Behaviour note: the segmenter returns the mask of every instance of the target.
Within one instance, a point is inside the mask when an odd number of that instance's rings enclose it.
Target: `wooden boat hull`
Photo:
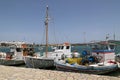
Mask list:
[[[104,74],[117,70],[118,68],[117,64],[109,66],[102,66],[98,67],[90,66],[85,66],[81,65],[77,66],[68,64],[64,64],[55,62],[55,65],[58,71],[59,70],[73,72],[87,73],[90,74]]]
[[[24,60],[11,59],[11,60],[4,59],[0,59],[0,65],[13,66],[17,66],[26,64],[24,62]]]
[[[25,60],[26,67],[30,68],[34,68],[45,69],[56,67],[54,65],[54,59],[42,58],[38,58],[30,57],[26,56],[25,58],[24,56],[24,62]]]

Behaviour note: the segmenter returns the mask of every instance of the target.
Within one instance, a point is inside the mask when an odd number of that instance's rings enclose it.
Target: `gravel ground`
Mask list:
[[[107,76],[96,75],[90,74],[76,73],[66,72],[50,70],[35,69],[29,68],[16,67],[8,66],[4,66],[0,65],[0,80],[120,80],[120,78],[117,77]]]

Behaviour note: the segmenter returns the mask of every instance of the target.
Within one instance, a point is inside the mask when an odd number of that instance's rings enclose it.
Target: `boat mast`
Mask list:
[[[47,7],[46,14],[45,24],[46,28],[46,56],[47,58],[48,50],[48,4],[47,6],[46,9]]]

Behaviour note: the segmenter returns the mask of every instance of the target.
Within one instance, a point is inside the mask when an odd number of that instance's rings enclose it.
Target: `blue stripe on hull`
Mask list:
[[[91,52],[99,52],[103,53],[104,52],[109,53],[113,53],[115,51],[113,50],[94,50]]]

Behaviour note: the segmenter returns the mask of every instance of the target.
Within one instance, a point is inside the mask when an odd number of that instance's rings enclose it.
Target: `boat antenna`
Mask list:
[[[116,38],[115,31],[113,35],[114,40],[115,42],[115,36]]]
[[[48,15],[48,4],[46,7],[46,16],[45,20],[46,32],[46,56],[47,58],[48,50],[48,20],[49,22]]]

